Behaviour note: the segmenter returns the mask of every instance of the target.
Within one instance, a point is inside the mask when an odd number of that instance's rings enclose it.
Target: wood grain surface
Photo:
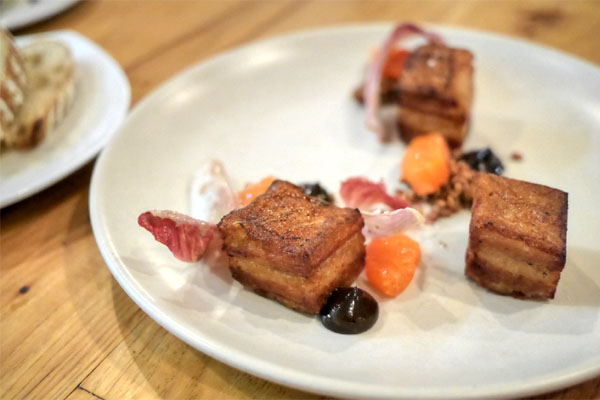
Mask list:
[[[88,192],[93,163],[90,163],[49,189],[1,211],[0,242],[0,399],[94,399],[165,398],[169,399],[216,398],[239,399],[255,398],[282,399],[319,397],[273,384],[229,367],[191,348],[163,329],[140,310],[113,279],[96,246],[88,215]],[[244,43],[288,32],[338,24],[401,20],[438,23],[491,31],[526,39],[562,50],[600,65],[600,1],[305,1],[108,1],[83,1],[57,17],[13,33],[22,34],[61,29],[73,29],[101,45],[122,65],[132,85],[132,106],[152,90],[187,66]],[[536,397],[545,399],[600,398],[600,381],[599,377],[566,389]]]

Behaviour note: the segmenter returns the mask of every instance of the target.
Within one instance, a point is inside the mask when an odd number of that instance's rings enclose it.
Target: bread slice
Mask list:
[[[27,80],[23,60],[16,47],[9,32],[7,30],[0,28],[0,143],[5,141],[6,132],[14,130],[17,123],[17,116],[25,101],[25,93],[27,84]]]
[[[28,81],[25,96],[25,102],[17,116],[18,124],[14,129],[7,131],[4,140],[5,146],[22,149],[33,147],[41,141],[65,116],[74,98],[75,86],[75,66],[70,50],[62,44],[54,41],[39,41],[22,48],[20,52],[23,60]]]

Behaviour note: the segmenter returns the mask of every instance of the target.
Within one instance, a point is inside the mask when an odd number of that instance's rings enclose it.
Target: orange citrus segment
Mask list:
[[[395,79],[399,79],[404,69],[405,64],[411,52],[403,49],[393,49],[388,55],[386,62],[383,69],[383,76],[386,78]]]
[[[402,172],[402,180],[409,184],[416,194],[421,195],[425,195],[433,193],[439,190],[442,186],[448,182],[450,175],[449,165],[450,157],[450,150],[444,137],[438,133],[430,133],[426,135],[415,137],[410,143],[403,157],[401,166]]]
[[[276,179],[274,176],[269,176],[264,178],[259,182],[255,184],[251,184],[247,185],[242,191],[238,193],[238,196],[241,206],[245,206],[249,204],[257,197],[266,192],[269,187]]]
[[[366,261],[365,268],[367,277],[370,283],[383,294],[389,297],[395,297],[407,288],[412,280],[416,270],[420,264],[421,252],[419,244],[415,241],[403,233],[399,233],[391,236],[375,238],[368,245],[366,251]]]

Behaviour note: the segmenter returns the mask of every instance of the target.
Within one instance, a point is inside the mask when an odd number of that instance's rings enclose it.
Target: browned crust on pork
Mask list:
[[[563,266],[566,259],[566,244],[568,201],[568,194],[562,191],[542,185],[512,179],[492,174],[480,174],[475,178],[473,195],[472,218],[470,228],[470,235],[475,238],[481,229],[494,232],[501,236],[523,243],[530,247],[555,256],[557,265]]]
[[[354,209],[340,208],[316,198],[305,195],[301,188],[284,181],[275,181],[264,195],[260,196],[249,205],[241,209],[235,210],[223,218],[217,226],[225,238],[224,249],[228,254],[264,260],[270,264],[275,264],[282,271],[307,277],[340,246],[351,237],[362,230],[363,222],[360,212]]]
[[[408,59],[398,84],[399,102],[398,125],[402,139],[407,142],[416,136],[434,131],[442,133],[448,141],[451,147],[460,147],[468,131],[471,110],[473,99],[473,56],[468,50],[451,48],[441,44],[427,44],[416,49]]]
[[[480,285],[496,292],[521,297],[540,299],[553,298],[566,258],[566,239],[568,198],[567,193],[546,186],[525,182],[490,174],[480,173],[475,178],[473,188],[473,202],[466,261],[465,275]]]
[[[228,256],[230,269],[234,278],[250,289],[266,297],[274,299],[291,308],[308,313],[318,313],[332,291],[338,287],[349,286],[359,275],[364,265],[365,252],[362,217],[357,210],[340,208],[316,198],[305,195],[301,188],[285,181],[275,181],[266,192],[243,209],[235,210],[223,218],[218,225],[223,239],[223,248]]]
[[[450,146],[454,148],[461,147],[469,128],[474,89],[473,75],[474,71],[472,53],[465,49],[451,48],[439,43],[430,43],[413,50],[399,79],[382,78],[380,89],[380,104],[398,104],[397,127],[403,141],[408,142],[417,136],[432,132],[439,132],[445,136]],[[364,103],[364,85],[360,85],[352,94],[359,103]]]
[[[471,106],[473,94],[473,87],[472,82],[473,68],[472,64],[473,56],[468,50],[451,48],[441,44],[427,44],[416,49],[410,56],[402,73],[399,84],[400,104],[404,107],[413,108],[431,114],[442,116],[464,122],[468,116]]]
[[[364,238],[359,231],[318,267],[315,273],[308,278],[283,272],[275,266],[264,264],[238,256],[230,256],[230,267],[233,277],[245,286],[261,295],[278,301],[284,305],[298,311],[313,314],[317,314],[325,304],[331,292],[336,288],[350,286],[356,279],[363,269],[365,256]]]

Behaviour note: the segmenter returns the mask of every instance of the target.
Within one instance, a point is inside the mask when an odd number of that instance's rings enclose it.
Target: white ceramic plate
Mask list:
[[[465,148],[491,146],[507,164],[506,175],[557,187],[570,193],[568,261],[553,302],[524,301],[493,294],[469,282],[463,274],[469,215],[466,211],[412,234],[420,240],[424,261],[412,285],[395,300],[380,300],[380,318],[372,330],[357,336],[338,335],[325,329],[316,318],[304,316],[241,288],[225,270],[179,262],[136,223],[137,216],[148,209],[167,209],[189,212],[188,192],[193,173],[209,157],[222,160],[237,188],[271,174],[296,182],[318,181],[335,193],[343,179],[357,175],[384,179],[394,188],[403,144],[381,145],[364,127],[364,113],[349,96],[361,77],[366,57],[391,28],[387,24],[320,30],[272,39],[231,51],[188,69],[140,102],[102,154],[94,171],[90,200],[91,219],[99,248],[118,282],[146,313],[181,339],[209,355],[260,377],[293,387],[334,396],[370,398],[471,398],[517,396],[555,389],[600,374],[600,249],[600,215],[597,211],[600,153],[600,69],[557,51],[490,34],[439,27],[450,44],[471,49],[477,57],[477,94],[473,126]],[[520,151],[525,159],[519,163],[509,160],[511,151]]]
[[[130,88],[128,80],[118,64],[108,53],[88,39],[72,31],[57,31],[49,33],[25,36],[17,38],[17,45],[22,46],[33,41],[46,38],[62,42],[71,49],[76,65],[76,88],[74,101],[64,120],[36,147],[26,151],[6,151],[0,157],[0,208],[9,205],[38,192],[66,176],[94,157],[103,147],[125,117],[130,103]]]
[[[62,12],[71,7],[80,0],[2,0],[2,4],[0,4],[0,25],[5,27],[10,30],[21,28],[40,21],[44,20]]]

